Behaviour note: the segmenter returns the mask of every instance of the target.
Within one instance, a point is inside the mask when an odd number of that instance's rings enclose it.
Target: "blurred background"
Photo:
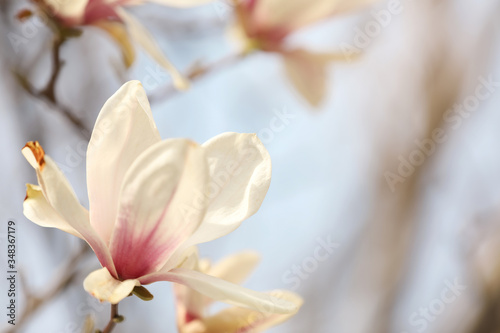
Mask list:
[[[500,60],[500,2],[493,0],[390,0],[301,29],[288,42],[313,51],[345,53],[354,50],[362,55],[351,61],[334,61],[328,66],[326,95],[319,107],[311,107],[287,79],[282,59],[277,53],[259,52],[224,65],[195,81],[187,92],[172,93],[169,75],[141,51],[131,69],[124,71],[119,50],[109,37],[94,27],[85,28],[81,37],[69,40],[60,51],[64,64],[56,85],[58,104],[74,113],[84,127],[90,130],[103,103],[127,80],[140,79],[150,97],[154,117],[162,137],[189,137],[200,143],[224,131],[257,132],[272,156],[273,180],[262,208],[234,233],[200,247],[201,255],[216,260],[240,250],[253,249],[262,254],[262,263],[244,286],[257,290],[291,289],[303,296],[306,302],[297,316],[268,332],[412,333],[417,332],[500,332]],[[4,0],[0,4],[0,136],[1,154],[0,240],[6,248],[7,221],[13,219],[17,226],[17,258],[23,278],[18,283],[18,317],[58,282],[68,259],[82,246],[76,238],[57,230],[42,228],[28,221],[21,212],[26,183],[36,182],[34,173],[19,151],[28,140],[38,140],[61,167],[84,205],[88,206],[85,172],[85,152],[88,133],[75,126],[57,106],[28,94],[18,78],[28,78],[34,87],[42,87],[51,75],[52,32],[37,17],[20,23],[15,17],[29,2]],[[184,73],[197,63],[208,64],[236,53],[237,48],[226,32],[233,19],[232,2],[220,0],[195,9],[183,10],[150,4],[130,10],[149,29],[165,53]],[[109,305],[98,303],[83,290],[82,281],[88,273],[100,266],[93,254],[85,254],[73,266],[74,275],[67,287],[31,314],[15,332],[80,333],[87,314],[94,314],[99,327],[108,321]],[[170,283],[155,283],[148,289],[157,297],[149,303],[127,298],[119,310],[127,319],[117,332],[176,332],[174,301]],[[1,279],[3,305],[7,302],[7,279]],[[395,15],[388,10],[397,4],[399,9]],[[4,317],[2,329],[10,330]],[[6,263],[6,255],[2,254],[2,268]]]

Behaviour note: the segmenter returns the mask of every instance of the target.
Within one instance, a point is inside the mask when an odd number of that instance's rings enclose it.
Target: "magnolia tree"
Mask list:
[[[87,273],[82,287],[99,301],[111,304],[111,317],[108,325],[99,331],[90,319],[85,328],[87,332],[111,332],[124,318],[118,311],[118,304],[127,297],[136,296],[145,302],[154,298],[145,286],[160,281],[173,282],[176,299],[178,331],[188,333],[217,333],[262,332],[289,319],[298,312],[303,302],[300,296],[290,291],[280,290],[258,292],[240,286],[257,265],[260,256],[252,251],[233,254],[213,265],[206,259],[199,259],[197,245],[225,236],[238,228],[243,221],[257,212],[263,201],[271,181],[271,161],[269,153],[255,134],[227,132],[216,136],[202,144],[181,138],[161,139],[154,120],[146,93],[140,81],[128,81],[104,105],[95,122],[86,153],[88,208],[83,206],[62,172],[37,141],[29,141],[21,151],[36,173],[38,184],[28,184],[23,207],[25,217],[40,226],[58,229],[82,239],[95,254],[102,268]],[[290,43],[290,36],[305,27],[369,5],[373,0],[343,0],[333,1],[235,0],[232,5],[234,15],[228,27],[228,37],[239,47],[234,55],[211,64],[194,66],[183,74],[167,58],[153,37],[139,21],[128,11],[129,7],[145,5],[147,1],[121,0],[33,0],[30,5],[18,12],[17,18],[23,25],[34,16],[42,17],[53,33],[52,56],[52,75],[43,89],[37,90],[26,77],[19,73],[20,84],[34,97],[43,99],[54,109],[59,111],[83,131],[86,127],[73,112],[60,104],[56,87],[63,65],[74,60],[60,58],[60,50],[70,38],[77,40],[88,26],[96,27],[109,35],[121,51],[124,67],[129,68],[134,63],[138,46],[169,73],[171,80],[167,90],[180,92],[188,89],[199,77],[259,52],[277,54],[282,60],[286,76],[300,95],[313,106],[319,106],[325,96],[328,65],[334,61],[348,60],[337,50],[320,53]],[[209,0],[151,0],[155,4],[186,9],[206,4]],[[208,308],[216,301],[228,303],[232,306],[215,313]],[[41,302],[26,310],[26,319],[40,306]],[[62,283],[56,292],[62,292],[67,283]],[[134,314],[124,314],[133,321]]]

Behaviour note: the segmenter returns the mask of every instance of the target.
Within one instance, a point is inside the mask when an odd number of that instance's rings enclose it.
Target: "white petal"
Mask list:
[[[132,16],[127,13],[124,9],[117,7],[116,12],[125,23],[127,26],[131,39],[143,47],[155,61],[169,72],[177,89],[184,90],[189,87],[189,83],[186,78],[184,78],[171,62],[167,59],[154,39],[144,26]]]
[[[208,182],[208,168],[203,148],[193,142],[185,139],[170,139],[158,143],[146,150],[132,165],[125,176],[120,196],[120,206],[114,231],[111,241],[111,252],[120,277],[125,279],[138,277],[159,269],[176,249],[194,232],[201,222],[206,210],[206,190]]]
[[[177,322],[179,328],[192,321],[203,317],[206,309],[205,306],[207,303],[207,298],[203,295],[181,284],[174,284],[173,287],[176,298]],[[181,268],[200,271],[200,262],[198,256],[198,249],[194,246],[185,251],[185,257],[177,267]]]
[[[182,8],[186,8],[198,6],[213,2],[216,0],[148,0],[148,2],[156,3],[167,6]]]
[[[176,310],[177,322],[178,326],[182,326],[192,321],[203,317],[205,312],[206,296],[194,291],[190,288],[180,284],[173,284],[174,292],[176,300]]]
[[[152,115],[145,91],[139,81],[131,81],[124,84],[104,105],[96,121],[87,152],[87,179],[90,207],[90,218],[92,226],[108,244],[116,218],[119,193],[125,173],[138,156],[151,146],[161,140]]]
[[[125,25],[121,22],[106,20],[102,19],[92,23],[92,25],[97,27],[107,32],[110,37],[114,40],[121,49],[123,61],[126,68],[128,68],[134,63],[135,59],[135,49],[131,42],[127,31]]]
[[[255,134],[224,133],[215,137],[203,144],[210,167],[209,202],[209,208],[201,226],[189,240],[188,244],[193,245],[213,240],[223,236],[233,231],[246,219],[257,212],[263,202],[271,181],[271,159],[265,147]]]
[[[207,297],[199,293],[184,285],[180,284],[174,283],[173,287],[176,300],[176,309],[177,323],[179,327],[184,325],[194,320],[204,317],[206,311]]]
[[[250,251],[241,252],[224,258],[218,262],[209,270],[208,274],[235,284],[242,284],[254,270],[260,261],[260,256],[257,252]]]
[[[336,15],[339,14],[347,13],[355,11],[364,9],[364,7],[366,7],[375,3],[379,2],[379,0],[340,0],[334,10]]]
[[[218,262],[212,268],[206,261],[199,261],[196,251],[184,263],[181,268],[192,269],[203,273],[207,272],[208,275],[236,284],[241,284],[250,274],[253,271],[260,260],[260,256],[256,252],[246,251],[229,256]],[[181,284],[174,284],[174,290],[176,295],[177,303],[178,324],[182,326],[193,320],[202,318],[206,310],[213,300],[186,286]]]
[[[204,333],[235,333],[239,332],[252,333],[256,333],[263,332],[272,327],[284,322],[292,317],[296,313],[284,314],[263,313],[247,309],[233,307],[228,309],[223,310],[215,315],[202,319],[201,321],[205,330]],[[271,294],[275,297],[289,301],[299,307],[303,304],[303,300],[296,294],[286,291],[276,291]]]
[[[228,303],[237,306],[252,309],[260,312],[285,314],[297,312],[298,306],[292,302],[287,301],[271,295],[254,291],[202,273],[182,268],[176,268],[167,273],[158,273],[140,278],[141,284],[148,284],[154,282],[163,280],[183,284],[215,300]]]
[[[178,268],[182,267],[182,268],[199,270],[199,255],[198,250],[196,246],[193,246],[184,251],[183,258],[178,266]]]
[[[338,60],[346,60],[345,57],[335,54],[317,54],[299,49],[283,53],[284,62],[287,75],[295,89],[313,106],[318,107],[323,100],[326,93],[327,81],[327,67],[331,61]]]
[[[94,297],[101,301],[106,301],[112,304],[117,304],[131,293],[135,286],[139,286],[140,284],[138,280],[133,280],[133,279],[122,281],[115,279],[105,267],[89,274],[84,281],[84,289]]]
[[[93,249],[102,265],[109,268],[113,274],[115,273],[114,266],[107,246],[99,236],[92,228],[90,224],[87,210],[81,206],[70,184],[51,158],[45,155],[43,150],[38,142],[28,142],[22,150],[23,155],[36,171],[39,184],[43,194],[48,204],[75,230],[84,238]]]
[[[264,1],[257,1],[254,10],[253,17],[257,25],[264,29],[280,28],[287,30],[295,30],[299,28],[322,20],[328,17],[346,12],[357,10],[368,4],[375,2],[377,0],[317,0],[313,1],[307,0],[296,0],[292,1],[284,0],[266,0]]]
[[[57,228],[80,238],[83,237],[48,203],[42,192],[42,190],[38,185],[27,184],[26,198],[23,204],[23,212],[26,217],[33,222],[43,227]]]
[[[202,320],[194,320],[182,325],[178,325],[178,327],[179,333],[207,333],[205,326],[201,321]],[[216,332],[219,333],[224,333],[222,332]]]
[[[66,18],[80,19],[84,15],[85,9],[89,1],[90,0],[42,0],[46,3],[52,8],[57,15]]]

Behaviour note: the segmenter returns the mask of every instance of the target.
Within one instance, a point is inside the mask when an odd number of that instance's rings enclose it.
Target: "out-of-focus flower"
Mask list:
[[[179,284],[174,284],[174,288],[177,302],[177,325],[180,333],[255,333],[262,332],[291,318],[296,313],[282,314],[271,314],[243,308],[233,307],[225,309],[214,315],[208,315],[208,309],[213,300],[191,289]],[[260,260],[259,255],[253,252],[243,252],[227,257],[213,266],[206,260],[198,260],[198,256],[195,251],[185,262],[182,266],[237,284],[241,284],[254,269]],[[291,292],[278,290],[269,293],[270,295],[293,303],[299,308],[303,302],[301,297]]]
[[[167,70],[172,75],[175,86],[180,89],[185,89],[189,86],[187,81],[163,54],[155,41],[147,30],[132,16],[125,11],[124,7],[142,4],[146,2],[151,2],[179,8],[191,7],[207,3],[213,0],[151,0],[147,1],[135,0],[33,0],[41,10],[42,15],[46,16],[56,27],[64,29],[85,26],[95,26],[105,31],[117,42],[121,49],[125,65],[129,67],[135,60],[135,51],[132,45],[135,43],[143,47],[155,61]]]
[[[235,0],[236,4],[237,24],[233,31],[236,38],[240,41],[247,52],[258,50],[277,53],[283,56],[287,74],[292,84],[307,101],[314,106],[318,106],[323,99],[326,88],[326,70],[329,63],[336,60],[345,60],[344,55],[332,53],[314,53],[303,49],[291,48],[286,43],[289,35],[304,27],[343,13],[357,10],[377,0],[374,0],[247,0]]]
[[[170,281],[183,284],[214,299],[253,309],[267,308],[270,312],[287,313],[295,311],[297,306],[290,302],[277,302],[267,294],[252,291],[197,271],[179,267],[194,245],[216,239],[233,231],[246,219],[258,210],[267,192],[271,177],[271,163],[269,154],[255,134],[224,133],[200,145],[188,139],[160,139],[144,89],[139,81],[130,81],[123,86],[105,104],[97,119],[87,151],[87,180],[90,211],[81,206],[69,183],[52,159],[44,154],[42,147],[36,142],[29,142],[21,151],[36,171],[39,185],[27,184],[27,195],[23,205],[26,218],[41,226],[58,228],[83,239],[91,246],[103,268],[91,273],[84,281],[84,288],[96,298],[116,304],[132,292],[145,291],[141,286],[158,281]]]

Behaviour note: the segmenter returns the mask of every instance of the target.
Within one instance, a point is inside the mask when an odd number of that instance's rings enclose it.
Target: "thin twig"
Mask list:
[[[192,83],[201,79],[209,74],[211,74],[235,64],[242,60],[246,58],[249,53],[247,52],[240,52],[222,58],[212,63],[205,65],[194,65],[184,76]],[[177,89],[171,84],[166,87],[161,89],[161,91],[156,93],[150,97],[151,103],[156,103],[164,101],[169,99],[181,92]]]
[[[52,52],[52,59],[53,63],[51,76],[45,88],[41,91],[37,91],[25,77],[17,73],[17,77],[24,89],[32,96],[46,103],[50,108],[60,113],[66,118],[77,128],[79,133],[86,139],[90,139],[90,134],[91,132],[81,120],[72,112],[58,103],[55,92],[56,83],[64,63],[60,57],[60,49],[67,39],[63,37],[58,36],[55,37]]]
[[[78,133],[80,133],[85,139],[89,140],[91,131],[89,130],[83,122],[68,109],[60,105],[53,101],[44,94],[38,91],[26,80],[22,77],[18,76],[18,78],[25,90],[27,92],[34,97],[42,101],[48,105],[50,109],[60,113],[74,125],[78,129]]]
[[[90,252],[90,247],[86,246],[82,246],[79,250],[72,255],[55,276],[60,277],[60,280],[51,288],[47,292],[40,296],[35,295],[30,291],[26,289],[25,291],[26,297],[26,305],[24,310],[17,322],[15,329],[8,330],[8,333],[13,333],[20,330],[20,328],[28,322],[29,318],[43,306],[55,298],[71,285],[77,275],[77,266],[82,258],[88,253]]]
[[[110,320],[107,325],[103,331],[98,331],[96,332],[105,333],[110,333],[115,328],[116,324],[122,321],[123,321],[123,317],[118,314],[118,304],[112,304],[111,307],[111,313]]]
[[[55,86],[62,67],[64,64],[60,57],[60,52],[61,46],[65,43],[66,39],[62,37],[56,37],[53,44],[52,53],[53,70],[49,81],[45,89],[39,93],[44,96],[46,96],[49,100],[55,104],[57,104],[56,100],[55,91]]]
[[[467,332],[476,333],[485,333],[496,332],[500,327],[500,290],[497,290],[494,294],[488,295],[483,301],[481,309],[478,316],[474,321],[469,331]]]

